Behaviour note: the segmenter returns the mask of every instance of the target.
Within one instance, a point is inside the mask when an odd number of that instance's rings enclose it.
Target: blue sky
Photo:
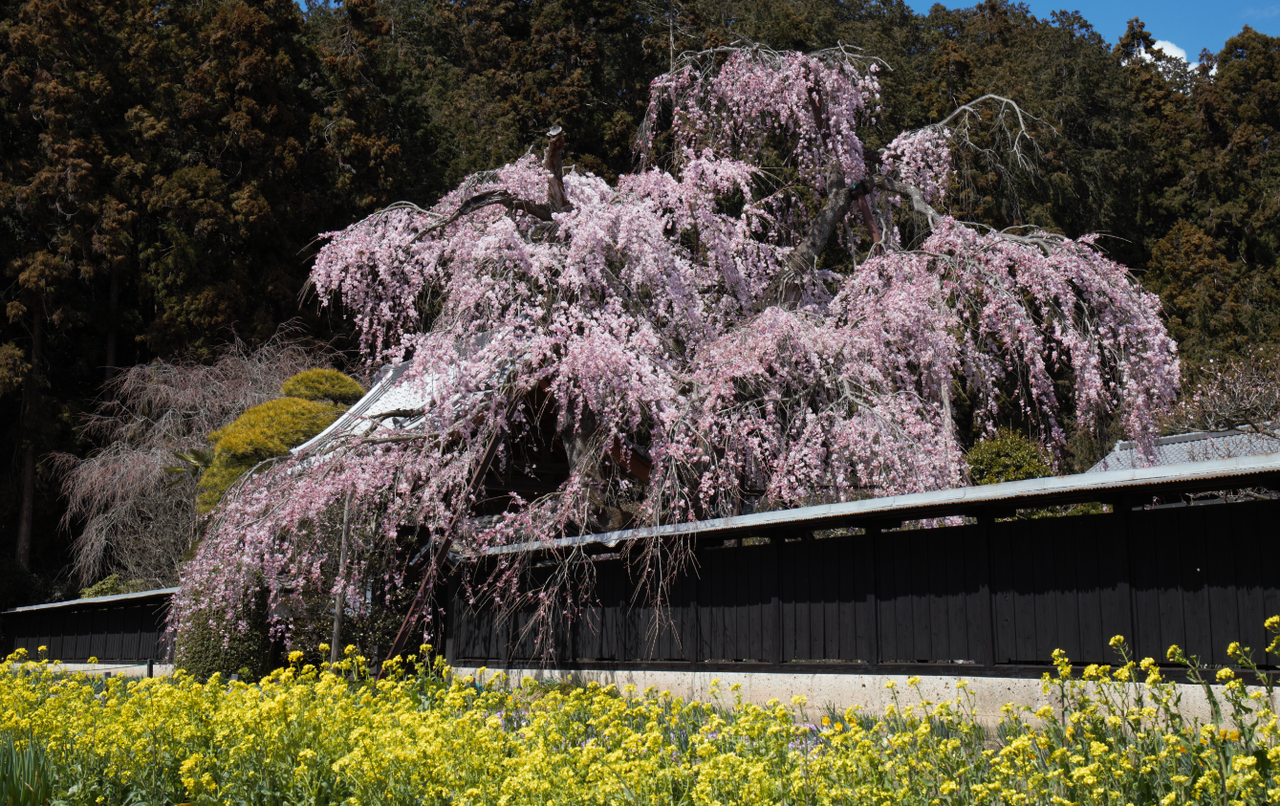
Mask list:
[[[1171,43],[1185,52],[1185,58],[1194,63],[1203,47],[1215,53],[1220,51],[1228,38],[1236,34],[1246,25],[1271,36],[1280,36],[1280,0],[1174,0],[1163,2],[1156,0],[1025,0],[1031,12],[1039,18],[1048,19],[1053,11],[1062,9],[1079,11],[1109,43],[1114,44],[1125,31],[1129,18],[1139,17],[1156,40]],[[916,12],[926,13],[933,4],[930,0],[907,0]],[[976,3],[951,1],[942,3],[949,8],[971,7]]]

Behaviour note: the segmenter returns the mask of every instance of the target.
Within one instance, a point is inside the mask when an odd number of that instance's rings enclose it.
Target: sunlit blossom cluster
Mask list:
[[[815,188],[824,185],[829,161],[834,161],[851,185],[868,174],[858,128],[873,124],[880,109],[880,87],[875,75],[878,64],[851,57],[845,49],[814,54],[776,53],[760,48],[733,50],[717,69],[711,69],[718,54],[690,55],[681,67],[652,81],[652,100],[642,130],[642,146],[651,147],[660,111],[669,104],[675,119],[674,142],[684,153],[701,153],[708,148],[716,153],[756,158],[778,142],[786,143],[786,154],[794,159],[803,177]]]
[[[951,136],[947,129],[940,127],[927,127],[922,129],[902,133],[883,149],[881,158],[883,170],[895,175],[901,180],[920,189],[926,201],[935,204],[943,200],[952,175]]]

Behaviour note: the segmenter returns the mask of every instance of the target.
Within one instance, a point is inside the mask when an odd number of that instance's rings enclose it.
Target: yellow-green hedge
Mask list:
[[[282,395],[318,401],[327,401],[348,406],[357,402],[364,394],[362,387],[353,379],[333,369],[311,369],[297,374],[286,381],[281,388]]]
[[[199,511],[207,512],[217,505],[228,488],[242,475],[264,460],[284,454],[322,431],[336,420],[346,409],[327,402],[308,400],[296,397],[282,397],[253,407],[227,426],[211,434],[208,439],[214,446],[214,458],[199,481],[200,492],[197,501]]]

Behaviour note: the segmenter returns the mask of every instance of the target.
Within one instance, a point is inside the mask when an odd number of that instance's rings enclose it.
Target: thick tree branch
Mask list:
[[[421,407],[415,408],[402,408],[389,410],[378,414],[369,416],[369,420],[403,419],[424,416],[425,410]]]
[[[552,174],[548,181],[548,203],[544,204],[532,202],[518,197],[506,190],[492,189],[479,192],[467,197],[450,215],[442,217],[422,229],[410,243],[415,242],[446,227],[462,218],[488,206],[501,205],[513,212],[519,211],[545,222],[553,222],[553,213],[571,210],[573,205],[568,201],[563,182],[563,154],[565,135],[561,127],[557,126],[550,131],[551,138],[544,156],[543,165]],[[431,216],[437,215],[410,202],[400,202],[390,206],[386,210],[407,208]]]
[[[912,207],[916,212],[926,216],[930,229],[934,229],[943,216],[926,201],[923,192],[915,186],[904,183],[882,174],[878,174],[868,182],[872,187],[894,194],[911,201]],[[1063,236],[1036,230],[1032,235],[1020,235],[1010,230],[998,230],[976,222],[959,222],[966,226],[981,230],[1005,240],[1034,247],[1048,255],[1068,239]]]
[[[812,271],[830,239],[856,202],[873,244],[880,243],[881,237],[868,198],[872,187],[866,178],[853,187],[848,187],[846,178],[836,160],[831,159],[828,164],[828,173],[826,181],[827,199],[822,209],[810,224],[805,236],[789,258],[784,274],[775,280],[762,299],[763,304],[793,304],[799,301],[803,285],[798,279]],[[863,156],[868,170],[877,170],[881,162],[880,153],[864,145]]]
[[[511,212],[520,211],[546,222],[552,222],[552,207],[547,204],[540,204],[521,199],[508,191],[500,189],[491,189],[474,194],[462,202],[454,212],[423,228],[410,243],[420,240],[430,234],[446,227],[462,218],[488,206],[503,205]],[[402,203],[396,206],[408,206],[427,215],[435,215],[430,211],[424,210],[416,205]]]
[[[551,129],[549,133],[550,139],[544,156],[543,167],[551,173],[548,183],[548,196],[550,212],[562,212],[572,208],[567,198],[563,182],[563,151],[565,136],[562,128],[557,125]]]
[[[892,193],[906,199],[910,200],[913,210],[926,216],[931,230],[942,217],[925,199],[923,192],[917,187],[901,182],[883,174],[878,174],[870,179],[870,185],[877,189]]]
[[[761,301],[764,305],[777,304],[794,304],[799,301],[803,286],[800,278],[812,271],[831,236],[849,212],[858,191],[849,187],[838,165],[834,161],[829,165],[827,183],[827,201],[811,223],[803,239],[789,257],[786,268],[771,284]]]

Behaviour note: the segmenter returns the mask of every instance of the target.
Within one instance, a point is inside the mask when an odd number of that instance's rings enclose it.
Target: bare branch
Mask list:
[[[982,111],[989,102],[998,108],[994,115],[993,128],[1006,134],[1011,140],[1009,152],[1014,156],[1019,168],[1029,171],[1033,166],[1032,160],[1022,151],[1025,143],[1036,149],[1036,144],[1028,129],[1028,120],[1043,124],[1041,119],[1026,112],[1013,100],[1000,95],[987,94],[959,107],[934,126],[948,128],[961,135],[961,140],[966,146],[994,157],[994,151],[977,147],[970,135],[974,125],[982,119]],[[1011,116],[1016,122],[1015,126],[1006,125],[1006,116]]]

